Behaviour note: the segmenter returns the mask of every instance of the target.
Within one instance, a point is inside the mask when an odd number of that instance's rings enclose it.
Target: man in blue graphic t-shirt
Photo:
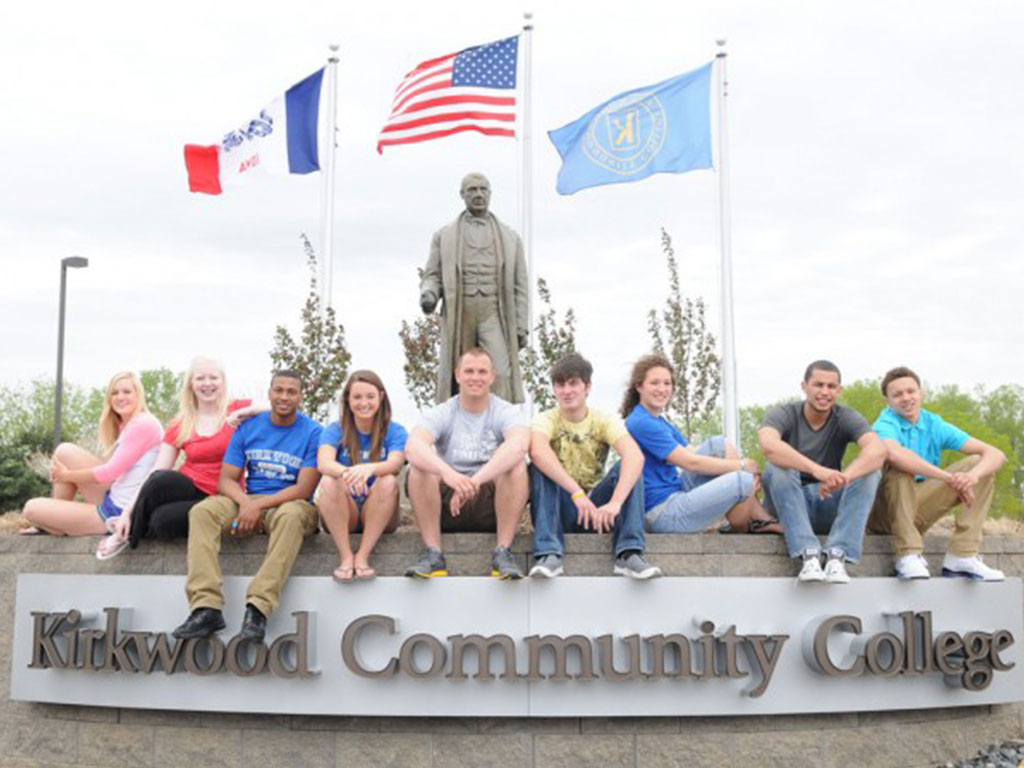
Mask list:
[[[205,499],[190,509],[186,591],[191,612],[189,618],[172,633],[180,639],[207,637],[225,627],[223,616],[222,576],[218,556],[223,533],[242,538],[264,529],[269,535],[266,556],[247,589],[246,606],[240,637],[262,643],[268,617],[279,604],[280,594],[305,536],[317,530],[317,512],[310,500],[319,479],[315,459],[321,431],[319,424],[297,411],[302,399],[302,378],[292,370],[275,372],[268,395],[272,409],[245,422],[234,433],[225,455],[216,496]],[[244,473],[245,487],[240,484]]]

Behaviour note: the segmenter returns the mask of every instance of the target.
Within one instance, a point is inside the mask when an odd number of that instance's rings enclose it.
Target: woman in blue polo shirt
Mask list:
[[[777,522],[766,513],[754,495],[759,468],[754,460],[742,458],[732,445],[720,436],[709,438],[694,450],[683,435],[664,415],[671,399],[674,386],[674,371],[669,361],[661,355],[647,355],[635,363],[621,409],[628,430],[643,452],[645,460],[643,472],[646,530],[656,533],[699,533],[724,515],[735,531],[778,532]]]
[[[361,370],[351,374],[340,396],[340,419],[324,428],[317,456],[319,470],[323,475],[317,505],[339,551],[340,563],[333,573],[334,579],[341,582],[372,578],[377,574],[368,562],[374,547],[383,532],[391,532],[398,526],[399,492],[397,476],[404,462],[404,451],[407,433],[404,427],[391,420],[391,406],[381,379],[373,371]],[[349,540],[349,532],[361,532],[362,536],[358,551],[353,553]]]

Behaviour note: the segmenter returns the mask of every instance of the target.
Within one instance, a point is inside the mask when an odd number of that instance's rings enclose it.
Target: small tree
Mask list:
[[[720,360],[716,351],[716,339],[706,326],[706,306],[703,298],[682,297],[678,267],[670,236],[663,228],[661,232],[661,245],[666,258],[669,275],[669,296],[661,313],[652,308],[648,314],[648,329],[652,338],[654,351],[664,355],[672,362],[676,372],[676,384],[668,410],[676,418],[687,435],[692,436],[697,425],[708,422],[714,413],[721,386]]]
[[[438,361],[440,344],[440,314],[432,313],[428,315],[422,315],[412,322],[402,321],[399,334],[406,360],[403,369],[407,390],[418,408],[422,409],[434,404],[437,390]],[[423,272],[422,268],[418,270],[421,280]]]
[[[274,336],[274,346],[270,353],[272,370],[291,369],[299,373],[304,379],[304,410],[312,417],[320,421],[326,420],[331,402],[347,377],[351,356],[347,350],[343,326],[337,322],[333,307],[322,309],[317,282],[318,260],[314,249],[307,236],[303,233],[300,237],[310,273],[310,285],[309,292],[301,312],[302,329],[300,341],[296,341],[285,326],[277,326]]]
[[[537,290],[543,309],[538,315],[534,330],[534,345],[520,351],[520,360],[524,386],[538,410],[550,409],[556,405],[550,386],[550,371],[555,362],[568,353],[576,351],[575,337],[576,319],[573,309],[569,308],[560,321],[552,304],[550,291],[545,280],[537,277]]]

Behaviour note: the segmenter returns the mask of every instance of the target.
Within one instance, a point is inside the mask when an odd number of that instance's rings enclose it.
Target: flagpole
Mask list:
[[[324,312],[333,305],[334,234],[333,230],[335,185],[336,123],[338,44],[329,44],[330,54],[326,68],[327,116],[326,132],[327,152],[324,171],[322,199],[323,261],[322,271],[321,308]]]
[[[719,206],[719,240],[721,264],[721,285],[722,349],[721,368],[723,391],[724,432],[727,439],[739,448],[739,425],[737,401],[731,249],[731,226],[729,192],[726,101],[727,91],[725,39],[716,40],[719,50],[716,56],[717,65],[716,70],[718,140],[718,158],[717,178]]]
[[[524,12],[523,32],[521,37],[523,56],[523,65],[521,141],[522,155],[521,208],[523,241],[526,252],[528,285],[528,332],[529,344],[532,349],[534,336],[533,309],[533,297],[535,284],[532,237],[533,232],[532,185],[532,36],[533,27],[531,12]]]

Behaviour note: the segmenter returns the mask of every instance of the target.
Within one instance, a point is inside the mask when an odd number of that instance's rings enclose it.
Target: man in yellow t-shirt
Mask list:
[[[533,552],[535,560],[529,576],[552,578],[563,573],[564,533],[586,531],[611,532],[615,557],[613,573],[637,579],[647,579],[661,575],[661,570],[644,559],[644,507],[642,481],[643,455],[617,415],[587,407],[587,398],[591,390],[592,365],[578,353],[570,353],[553,365],[551,376],[557,407],[537,415],[532,423],[530,449],[531,512],[534,526]],[[605,475],[603,471],[610,447],[614,447],[621,460]]]

